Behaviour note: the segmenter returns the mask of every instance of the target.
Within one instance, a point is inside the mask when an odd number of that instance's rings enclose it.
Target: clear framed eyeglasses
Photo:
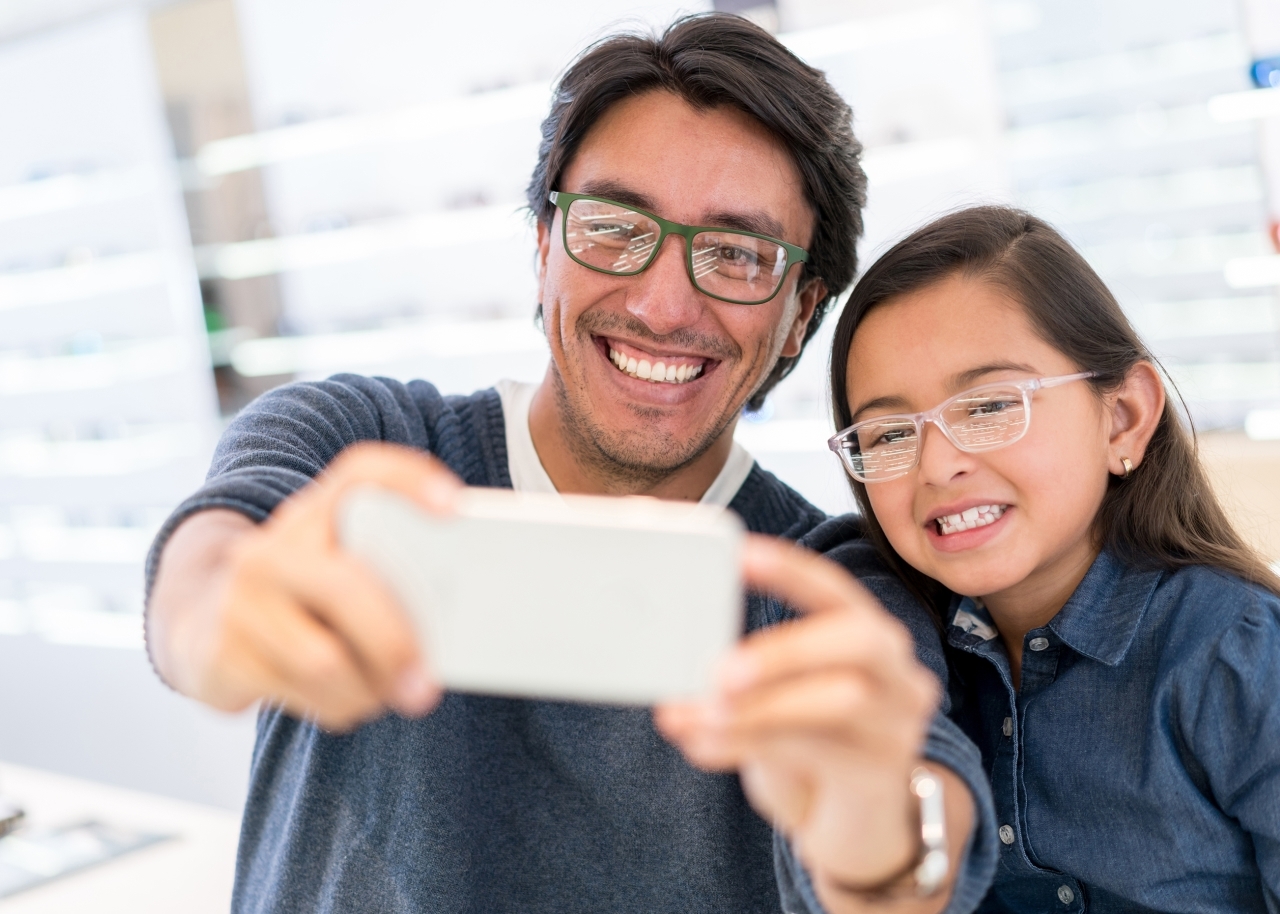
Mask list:
[[[907,474],[918,464],[924,425],[931,422],[960,450],[971,452],[990,451],[1013,444],[1025,435],[1030,425],[1032,394],[1036,391],[1094,377],[1097,372],[1084,372],[1069,375],[985,384],[957,394],[927,412],[879,416],[859,422],[839,432],[828,440],[828,445],[841,459],[848,473],[862,483],[884,482]]]

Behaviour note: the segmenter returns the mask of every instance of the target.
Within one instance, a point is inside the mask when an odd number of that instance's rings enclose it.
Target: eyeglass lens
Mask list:
[[[780,285],[787,269],[787,253],[785,249],[766,239],[724,230],[697,232],[691,244],[694,285],[702,291],[716,297],[744,303],[759,302],[771,298]],[[602,271],[619,274],[637,273],[648,265],[661,234],[661,227],[647,216],[617,205],[588,199],[578,199],[569,204],[565,229],[565,241],[568,252],[579,262]]]
[[[1028,413],[1023,392],[1017,387],[994,386],[973,391],[947,405],[940,417],[956,443],[964,450],[977,452],[994,449],[1017,441],[1027,429]],[[855,476],[866,481],[890,478],[909,470],[916,462],[919,446],[919,430],[911,419],[891,416],[881,420],[874,419],[856,426],[845,442],[843,454]]]

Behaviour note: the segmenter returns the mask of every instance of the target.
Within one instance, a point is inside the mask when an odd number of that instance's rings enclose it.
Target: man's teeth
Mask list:
[[[647,360],[630,357],[610,348],[608,357],[621,371],[633,377],[656,382],[678,384],[693,380],[701,374],[704,365],[668,365],[660,360],[653,364]]]
[[[961,513],[945,515],[936,519],[937,528],[940,534],[945,535],[961,532],[990,524],[999,519],[1009,506],[1003,505],[982,505],[967,509]]]

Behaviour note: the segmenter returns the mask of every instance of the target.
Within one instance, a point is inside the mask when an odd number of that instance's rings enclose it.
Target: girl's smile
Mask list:
[[[924,527],[935,549],[945,552],[958,552],[987,544],[1000,535],[1008,524],[1002,523],[1013,509],[1011,505],[979,499],[969,499],[968,502],[979,502],[965,507],[959,506],[935,509],[930,512]]]

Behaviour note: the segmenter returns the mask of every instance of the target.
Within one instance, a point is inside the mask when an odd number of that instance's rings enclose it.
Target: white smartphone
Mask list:
[[[338,528],[341,545],[367,563],[384,579],[413,618],[432,669],[446,687],[459,691],[619,704],[650,704],[666,699],[697,696],[710,689],[714,663],[743,633],[743,610],[740,557],[744,529],[735,515],[717,507],[649,499],[543,495],[479,488],[464,491],[455,517],[436,517],[387,490],[369,487],[353,491],[340,506]]]

